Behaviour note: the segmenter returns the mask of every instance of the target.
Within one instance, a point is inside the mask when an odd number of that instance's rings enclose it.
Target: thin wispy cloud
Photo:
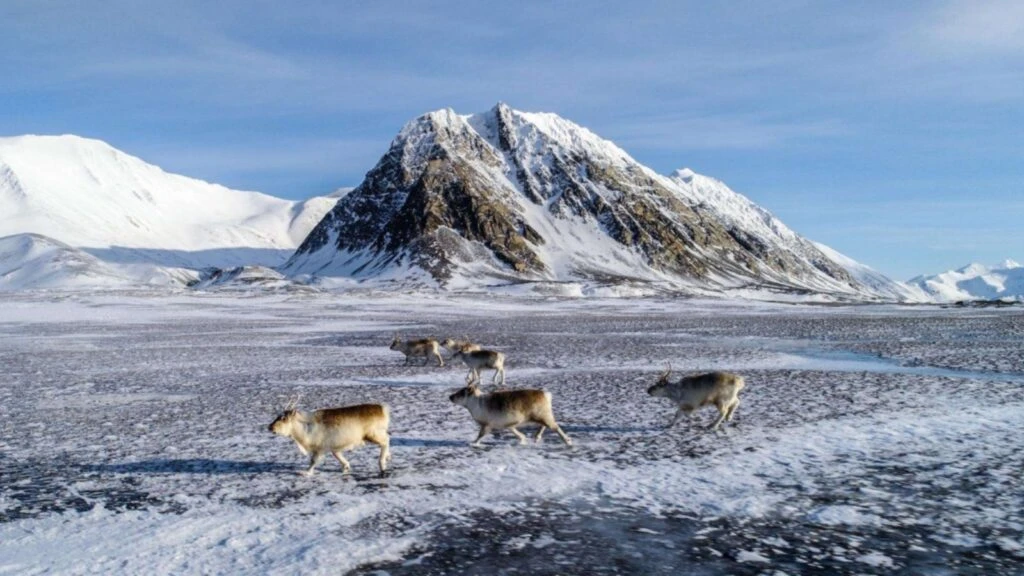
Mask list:
[[[925,20],[920,32],[921,36],[937,50],[947,55],[968,58],[978,56],[1007,56],[1024,60],[1024,4],[1014,0],[958,0],[945,3],[935,14]]]

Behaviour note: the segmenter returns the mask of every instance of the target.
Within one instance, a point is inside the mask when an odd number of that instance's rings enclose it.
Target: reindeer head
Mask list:
[[[451,338],[446,338],[441,344],[443,347],[450,350],[454,348],[456,344],[455,340]]]
[[[481,395],[480,389],[474,384],[469,384],[467,387],[463,388],[452,394],[448,399],[454,404],[462,406],[466,406],[466,405],[470,397],[476,397]]]
[[[292,428],[298,420],[298,411],[294,409],[288,409],[277,417],[268,427],[269,431],[275,434],[287,437],[291,435]]]
[[[402,342],[398,333],[396,333],[390,346],[390,350],[397,350],[401,349]]]
[[[668,364],[665,372],[662,373],[655,384],[648,388],[647,393],[652,396],[657,397],[665,396],[667,387],[669,383],[669,378],[671,374],[671,365]]]
[[[289,400],[284,410],[268,427],[269,431],[276,434],[284,436],[290,436],[291,431],[293,424],[299,419],[299,413],[296,408],[301,395],[294,395]]]

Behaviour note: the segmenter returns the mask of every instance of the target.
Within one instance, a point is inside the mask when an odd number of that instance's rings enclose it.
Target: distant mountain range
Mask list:
[[[907,283],[926,293],[931,299],[942,302],[969,300],[994,300],[1001,299],[1024,300],[1024,266],[1012,260],[1007,260],[998,265],[990,266],[973,263],[958,269],[934,275],[924,275],[913,278]]]
[[[99,141],[70,136],[25,136],[0,139],[0,238],[0,282],[0,289],[190,284],[206,290],[230,286],[283,288],[290,284],[339,285],[485,291],[519,289],[549,293],[637,294],[671,292],[796,299],[922,301],[953,294],[939,276],[899,283],[829,248],[800,236],[763,208],[718,181],[685,169],[661,176],[587,129],[552,114],[520,112],[500,103],[488,112],[462,116],[450,110],[434,111],[407,123],[360,186],[298,203],[167,173]],[[959,295],[971,292],[958,283]]]

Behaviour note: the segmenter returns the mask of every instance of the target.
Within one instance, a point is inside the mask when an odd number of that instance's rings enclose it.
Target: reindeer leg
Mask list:
[[[572,445],[572,441],[557,423],[552,415],[548,414],[539,417],[534,421],[541,425],[541,427],[535,438],[536,443],[540,441],[545,430],[545,428],[549,428],[559,435],[565,444],[570,446]]]
[[[522,445],[527,443],[527,439],[525,435],[521,432],[514,426],[509,427],[509,429],[519,440],[519,444]]]
[[[386,443],[381,446],[381,453],[379,457],[379,468],[381,473],[384,473],[386,471],[387,467],[391,460],[391,454],[389,446],[389,443]]]
[[[716,431],[718,430],[721,423],[725,420],[727,411],[719,406],[719,417],[709,426],[709,430]]]
[[[739,402],[738,398],[733,401],[733,403],[727,408],[726,421],[732,421],[733,415],[735,411],[738,406]]]
[[[315,472],[315,467],[323,461],[324,454],[319,452],[315,452],[311,454],[310,463],[308,469],[300,473],[301,475],[308,476],[312,476]]]
[[[378,461],[380,473],[383,474],[386,470],[387,464],[391,457],[389,446],[390,439],[386,432],[382,433],[375,433],[366,437],[367,440],[380,446],[380,452]]]
[[[481,446],[481,440],[491,431],[491,427],[486,424],[481,424],[479,435],[476,439],[471,445],[477,447]]]
[[[555,424],[551,428],[558,434],[566,445],[572,446],[572,440],[564,432],[559,425]]]
[[[331,452],[341,465],[343,470],[343,474],[351,474],[351,468],[350,464],[343,456],[343,451],[341,450]]]
[[[670,422],[667,428],[671,428],[675,426],[683,415],[686,412],[680,407],[676,412],[673,418]]]

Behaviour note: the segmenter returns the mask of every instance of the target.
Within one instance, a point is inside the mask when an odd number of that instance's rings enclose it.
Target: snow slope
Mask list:
[[[99,141],[75,136],[24,136],[0,138],[0,236],[24,233],[42,234],[112,262],[150,262],[164,265],[200,267],[253,264],[274,265],[282,263],[337,200],[324,196],[296,203],[259,193],[239,191],[170,173]]]
[[[36,234],[18,234],[0,238],[0,291],[41,290],[78,291],[100,289],[127,289],[143,287],[181,287],[198,279],[198,274],[191,270],[147,264],[114,264],[106,262],[84,251],[48,237]]]
[[[47,237],[33,234],[20,234],[0,238],[0,290],[18,290],[28,288],[122,287],[131,283],[130,279],[122,275],[93,256]]]
[[[763,242],[780,247],[798,254],[811,261],[822,256],[846,270],[869,294],[887,300],[906,302],[926,302],[931,300],[930,296],[914,287],[892,279],[878,271],[853,259],[822,243],[811,241],[793,231],[769,211],[729,188],[726,184],[716,179],[699,174],[687,167],[674,172],[670,177],[692,201],[705,206],[735,229],[742,230]]]
[[[990,266],[973,263],[956,270],[949,271],[934,275],[920,275],[907,282],[939,301],[1009,299],[1024,300],[1024,266],[1013,260],[1008,259],[1001,264]]]
[[[932,295],[923,290],[919,286],[894,280],[872,268],[850,258],[826,245],[815,242],[817,249],[842,266],[861,284],[868,287],[877,294],[886,299],[907,302],[925,303],[934,301]]]

